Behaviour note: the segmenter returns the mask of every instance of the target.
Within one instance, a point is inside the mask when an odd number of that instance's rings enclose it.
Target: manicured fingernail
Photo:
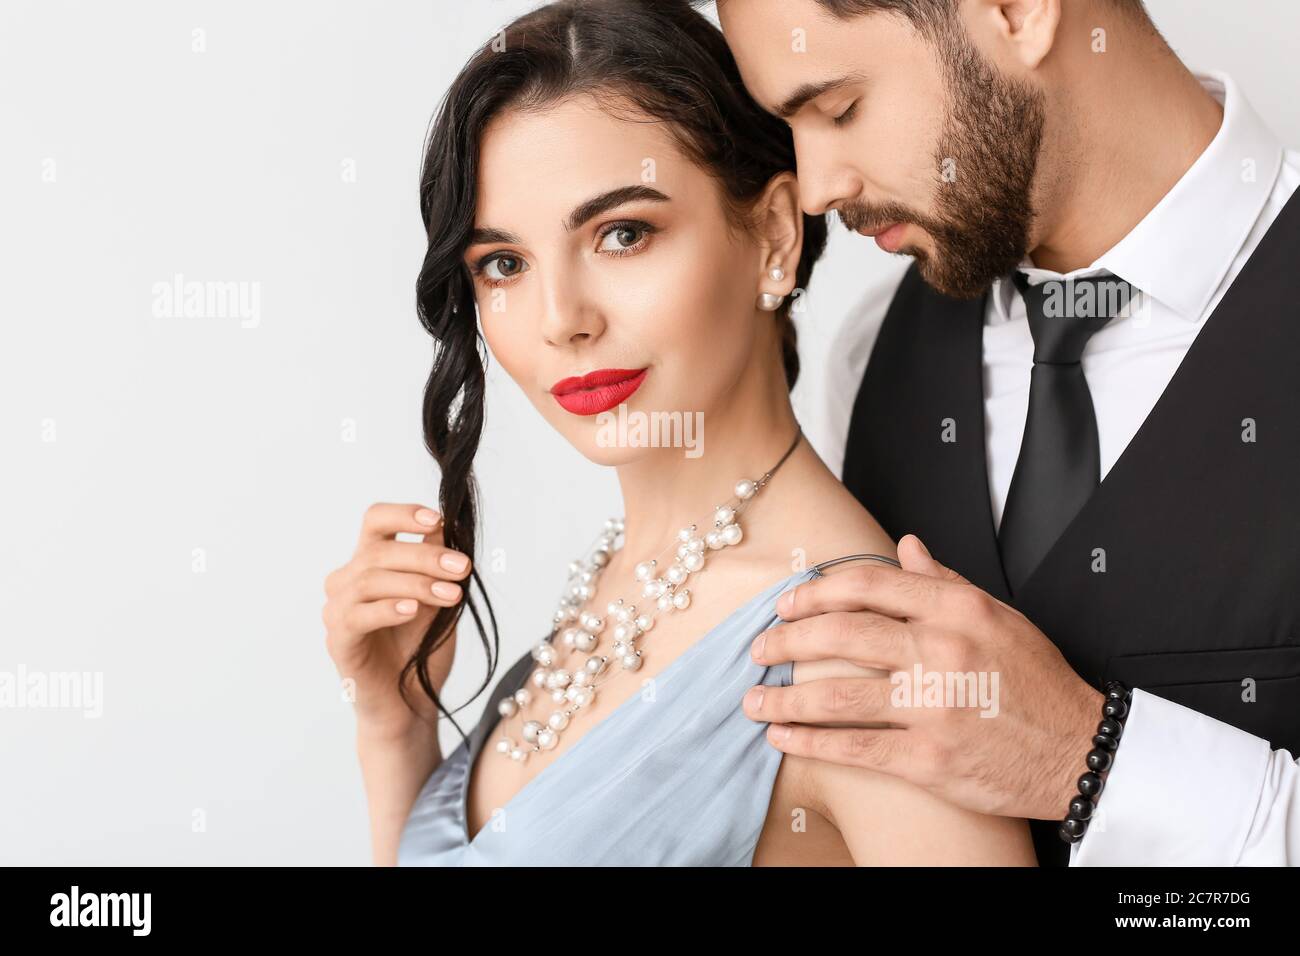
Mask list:
[[[417,602],[413,600],[402,600],[397,603],[396,608],[399,613],[404,614],[409,614],[414,613],[417,607]]]
[[[440,516],[437,512],[429,509],[419,509],[415,515],[415,519],[420,523],[431,527],[437,524]]]
[[[791,728],[784,725],[773,725],[769,731],[771,738],[777,741],[784,741],[790,736]]]
[[[443,555],[440,560],[441,566],[447,570],[456,573],[462,572],[468,567],[469,561],[466,556],[458,553],[450,552]]]
[[[753,641],[751,647],[751,656],[756,660],[761,660],[766,640],[766,634],[760,634],[760,636]]]
[[[756,686],[746,693],[743,703],[744,707],[747,712],[757,712],[761,707],[763,696],[763,688],[760,686]]]
[[[431,588],[433,594],[438,598],[450,601],[458,599],[460,592],[460,588],[453,584],[439,581],[434,583]]]

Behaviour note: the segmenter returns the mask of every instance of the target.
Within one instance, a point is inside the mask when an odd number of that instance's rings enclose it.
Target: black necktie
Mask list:
[[[1127,307],[1136,290],[1110,273],[1069,280],[1052,280],[1032,287],[1023,272],[1012,277],[1025,302],[1035,348],[1026,426],[998,533],[1003,565],[1013,594],[1020,589],[1101,481],[1099,445],[1094,407],[1080,361],[1088,339]]]

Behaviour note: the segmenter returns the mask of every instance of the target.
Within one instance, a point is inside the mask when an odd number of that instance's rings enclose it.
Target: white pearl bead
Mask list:
[[[690,552],[689,542],[681,545],[676,550],[675,555],[678,560],[682,559],[686,554]]]
[[[587,660],[584,666],[587,671],[594,675],[598,675],[604,671],[607,665],[606,659],[600,656],[593,656]]]
[[[724,541],[728,545],[737,545],[742,539],[743,533],[739,525],[732,524],[725,527],[720,533]]]
[[[657,599],[656,606],[661,611],[669,611],[673,610],[673,597],[669,594],[664,594]]]
[[[631,652],[633,648],[631,644],[623,641],[616,641],[613,646],[613,653],[616,657],[620,657],[627,653]]]
[[[543,725],[539,722],[534,720],[529,720],[524,723],[521,731],[521,735],[526,742],[533,743],[537,742],[538,733],[543,729]]]
[[[675,564],[670,567],[666,573],[667,579],[674,585],[679,585],[685,581],[688,575],[687,569],[682,564]]]
[[[635,635],[633,627],[625,623],[621,623],[614,628],[613,635],[617,646]]]
[[[551,667],[557,660],[557,654],[553,647],[549,646],[538,658],[538,663],[545,667]]]
[[[576,693],[572,700],[575,707],[580,708],[586,707],[593,703],[595,698],[595,689],[589,688],[578,688]]]
[[[586,629],[589,633],[596,635],[600,634],[604,629],[605,623],[603,619],[594,615],[590,615]]]
[[[702,553],[705,549],[705,541],[701,538],[696,537],[691,539],[686,546],[689,551],[698,553]]]
[[[694,529],[687,527],[679,530],[678,535],[678,540],[682,543],[688,542],[694,533]]]
[[[518,706],[516,702],[513,698],[508,697],[503,699],[497,704],[498,713],[502,716],[507,717],[511,717],[517,712]]]
[[[576,672],[573,676],[572,683],[581,686],[590,686],[594,678],[590,672],[584,669]]]
[[[642,597],[652,598],[657,596],[659,592],[659,585],[657,581],[650,581],[645,584],[642,590]]]
[[[548,684],[551,689],[566,687],[571,682],[572,676],[567,670],[559,669],[554,671],[549,675]]]
[[[571,685],[563,691],[563,698],[569,701],[573,701],[581,689],[575,685]]]
[[[624,655],[621,659],[621,663],[624,668],[629,671],[635,671],[639,669],[642,662],[641,655],[634,653]]]
[[[672,600],[674,607],[678,610],[683,610],[689,607],[691,599],[690,591],[686,589],[675,593]]]
[[[692,573],[700,570],[704,564],[704,559],[702,555],[695,552],[690,552],[683,560],[683,564],[686,569]]]
[[[730,524],[735,519],[735,510],[728,506],[722,506],[716,510],[714,518],[715,524],[720,527]]]
[[[536,742],[541,749],[546,750],[554,749],[558,742],[558,735],[552,730],[548,728],[543,728],[537,735]]]
[[[566,689],[555,688],[551,693],[551,698],[554,703],[563,703],[566,699]]]
[[[715,550],[719,550],[725,547],[725,543],[717,531],[710,531],[705,538],[705,542],[708,548]]]
[[[655,620],[651,617],[645,614],[638,616],[635,623],[638,629],[643,632],[649,631],[653,626]]]
[[[539,669],[534,671],[530,677],[530,683],[535,687],[541,689],[545,688],[548,680],[548,672],[542,669]]]
[[[778,266],[774,266],[769,272],[770,278],[775,282],[779,282],[783,281],[786,275],[784,269]]]
[[[625,623],[633,619],[636,613],[636,609],[634,605],[621,606],[615,618],[621,622]]]
[[[655,568],[655,561],[645,561],[638,564],[635,569],[635,576],[637,580],[642,581],[648,580],[653,576]]]
[[[498,753],[509,754],[514,747],[513,741],[507,737],[502,737],[496,744],[496,749]]]
[[[575,646],[579,651],[586,652],[590,652],[597,645],[597,639],[594,634],[586,631],[579,631],[574,642]]]
[[[510,758],[515,761],[521,763],[526,761],[529,752],[517,747],[510,751]]]
[[[547,641],[541,641],[533,646],[531,654],[532,653],[534,660],[540,660],[541,655],[551,650],[553,646]]]
[[[622,603],[620,600],[615,602],[610,602],[607,606],[606,611],[608,615],[612,616],[616,615]]]
[[[755,481],[748,479],[744,479],[736,483],[734,490],[735,495],[742,500],[747,500],[753,497],[757,490],[757,485]]]
[[[548,719],[548,726],[552,729],[558,731],[565,729],[569,723],[569,716],[564,710],[557,710],[552,713]]]
[[[610,554],[607,550],[599,549],[592,554],[592,564],[598,567],[603,567],[609,562]]]
[[[566,628],[561,635],[561,641],[564,646],[571,648],[574,643],[574,639],[577,632],[575,628]]]

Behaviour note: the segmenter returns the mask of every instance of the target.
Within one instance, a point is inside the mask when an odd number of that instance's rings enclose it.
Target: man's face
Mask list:
[[[803,208],[812,216],[835,209],[847,228],[874,237],[884,250],[916,256],[923,279],[941,292],[961,299],[980,296],[993,280],[1013,270],[1027,254],[1033,214],[1031,196],[1045,122],[1042,93],[998,71],[971,43],[959,15],[935,39],[923,34],[902,14],[869,13],[841,21],[812,0],[719,0],[719,19],[750,93],[765,109],[785,119],[793,130]]]

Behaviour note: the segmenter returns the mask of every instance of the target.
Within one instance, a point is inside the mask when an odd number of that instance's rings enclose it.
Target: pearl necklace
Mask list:
[[[561,733],[579,711],[592,705],[612,658],[597,652],[607,621],[583,608],[597,592],[596,584],[614,552],[622,549],[623,518],[610,518],[586,557],[569,563],[569,579],[554,615],[552,633],[532,649],[531,655],[538,666],[529,677],[529,684],[499,702],[497,711],[506,720],[514,716],[533,701],[533,689],[549,693],[557,707],[545,723],[526,719],[520,729],[521,743],[505,736],[496,743],[496,751],[521,764],[533,753],[556,748]],[[738,545],[745,537],[737,518],[796,448],[803,435],[800,427],[791,445],[777,463],[759,479],[740,479],[734,485],[732,498],[714,509],[711,529],[701,537],[696,523],[680,529],[676,539],[675,560],[661,576],[655,576],[659,561],[674,545],[668,545],[655,557],[636,564],[634,575],[643,597],[659,612],[685,611],[691,604],[691,591],[684,586],[691,575],[703,571],[706,553]],[[624,670],[636,672],[643,663],[643,652],[636,642],[654,627],[654,611],[642,610],[620,598],[606,605],[606,614],[613,622],[611,656]],[[580,668],[571,671],[561,666],[561,656],[575,652],[590,654]],[[552,643],[558,633],[563,652]]]

